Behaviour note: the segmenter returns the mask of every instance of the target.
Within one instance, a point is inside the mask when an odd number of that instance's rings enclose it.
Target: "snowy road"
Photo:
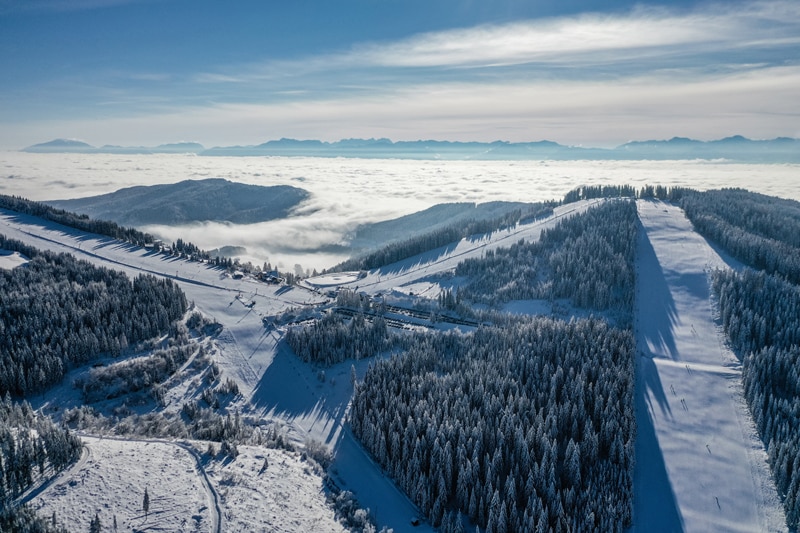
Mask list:
[[[665,203],[639,200],[637,206],[643,227],[638,245],[636,325],[637,343],[637,379],[636,406],[638,429],[634,483],[634,522],[636,531],[744,532],[785,530],[784,515],[766,463],[766,456],[742,396],[740,363],[725,345],[723,334],[715,321],[708,276],[710,269],[726,266],[725,260],[693,228],[680,209]]]
[[[56,514],[59,524],[68,525],[70,530],[82,530],[97,513],[106,531],[111,529],[111,524],[118,521],[120,530],[158,530],[202,533],[223,531],[222,517],[219,496],[200,463],[197,453],[182,443],[157,439],[112,437],[95,437],[81,434],[85,449],[83,458],[34,495],[29,503],[46,517]],[[150,499],[149,514],[142,510],[142,495],[146,487],[149,491]]]
[[[17,506],[26,504],[44,493],[58,480],[74,477],[78,472],[84,468],[91,455],[91,449],[84,443],[81,450],[81,455],[76,462],[60,472],[47,479],[43,480],[23,493],[16,502]]]

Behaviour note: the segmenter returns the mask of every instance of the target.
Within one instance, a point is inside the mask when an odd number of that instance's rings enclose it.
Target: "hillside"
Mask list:
[[[69,525],[72,531],[86,531],[96,512],[105,531],[125,530],[188,531],[204,532],[269,530],[276,531],[345,531],[326,502],[321,479],[297,453],[243,445],[236,462],[224,457],[213,458],[194,448],[200,444],[143,439],[95,438],[83,436],[87,456],[38,496],[33,506],[44,516],[56,516],[59,523]],[[142,509],[142,498],[146,487],[151,501],[147,516]]]
[[[123,225],[139,226],[151,224],[177,225],[195,222],[212,221],[223,221],[242,224],[261,222],[289,217],[293,209],[310,196],[304,189],[288,186],[260,186],[237,183],[218,178],[200,180],[188,180],[173,184],[134,187],[121,189],[112,193],[85,198],[45,202],[51,206],[87,215],[96,219],[113,221]]]
[[[536,209],[539,205],[519,202],[490,202],[481,204],[469,203],[448,203],[435,205],[427,209],[394,219],[361,225],[354,230],[348,244],[354,254],[364,250],[382,247],[399,240],[405,240],[452,226],[464,227],[476,222],[483,221],[488,222],[505,217],[511,217],[516,212],[525,212]]]
[[[404,356],[411,338],[422,338],[465,351],[479,323],[489,323],[476,346],[501,345],[514,339],[503,327],[523,334],[530,327],[544,333],[570,327],[588,334],[635,335],[635,393],[622,386],[620,397],[601,411],[588,396],[609,378],[609,364],[557,368],[539,363],[534,372],[549,385],[537,387],[536,401],[562,401],[563,383],[581,380],[587,385],[585,403],[595,421],[607,421],[629,409],[635,411],[637,432],[632,497],[618,500],[607,530],[620,530],[632,510],[632,531],[648,531],[664,526],[685,531],[771,531],[784,529],[785,515],[741,389],[741,368],[716,320],[710,268],[740,268],[697,234],[678,206],[651,200],[613,202],[593,198],[557,206],[549,217],[528,220],[363,272],[329,274],[294,285],[267,284],[247,275],[239,279],[204,263],[173,259],[166,265],[161,255],[30,217],[0,211],[1,232],[45,249],[63,251],[132,274],[145,272],[174,279],[204,316],[213,317],[223,328],[203,341],[205,353],[219,369],[219,384],[230,378],[238,387],[237,397],[220,396],[220,412],[241,412],[244,419],[284,430],[286,439],[299,450],[316,450],[321,443],[331,452],[330,487],[352,492],[378,525],[401,531],[431,531],[433,521],[442,520],[442,531],[474,530],[476,523],[533,524],[538,503],[527,509],[528,491],[546,487],[539,501],[555,503],[548,509],[550,524],[563,529],[600,516],[563,517],[563,508],[585,500],[573,486],[594,475],[580,458],[594,455],[590,427],[572,420],[583,419],[580,405],[543,409],[526,434],[510,425],[525,402],[524,389],[512,381],[485,397],[474,392],[490,386],[495,365],[480,367],[472,382],[457,384],[465,391],[472,386],[467,409],[490,408],[498,420],[479,454],[468,440],[482,429],[459,429],[448,452],[446,433],[457,429],[452,423],[433,427],[436,412],[451,405],[449,398],[431,400],[457,382],[442,365],[428,367],[431,350]],[[414,421],[403,435],[414,448],[453,460],[451,473],[417,480],[428,496],[401,492],[394,477],[401,468],[380,459],[384,449],[393,450],[392,431],[353,430],[353,416],[368,416],[390,428]],[[423,395],[422,402],[389,419],[381,420],[382,395],[369,396],[379,382],[376,368],[386,373],[385,384],[400,388],[405,380],[380,361],[387,353],[373,354],[361,331],[374,335],[390,328],[393,352],[411,381],[404,397]],[[534,254],[527,244],[570,242],[561,248],[549,245],[535,272],[487,272],[499,286],[485,305],[467,301],[458,289],[468,287],[478,262],[497,269],[504,252]],[[618,257],[635,266],[637,290],[633,329],[621,314],[605,311],[601,301],[631,305],[629,298],[612,287],[610,293],[623,299],[585,298],[599,282],[631,284],[608,275],[600,265],[583,259],[582,250],[593,257]],[[152,403],[133,409],[178,413],[184,404],[206,405],[203,381],[186,367],[165,384],[162,408]],[[598,230],[611,226],[597,218],[578,218],[614,203],[637,213],[635,259]],[[306,331],[332,322],[330,342],[320,342],[322,356],[339,350],[346,356],[332,365],[308,362],[286,342],[290,331]],[[258,478],[256,453],[241,445],[241,459],[232,457],[223,488],[236,503]],[[484,457],[494,442],[514,443],[513,453],[529,459],[534,483],[521,483],[510,471],[503,452]],[[462,475],[482,480],[483,486],[455,492],[471,516],[474,507],[477,523],[442,509],[445,494]],[[614,429],[597,425],[600,458],[632,453],[631,444],[616,442]],[[64,388],[39,403],[55,414],[75,405]],[[110,425],[126,399],[94,404]],[[555,275],[580,278],[577,292],[563,292]],[[421,509],[432,509],[432,521],[412,526]],[[517,356],[532,343],[526,341],[503,352],[504,357]],[[514,286],[528,278],[542,289],[529,293]],[[298,513],[305,518],[304,510],[274,510],[274,514]],[[517,510],[498,511],[517,498]],[[524,255],[511,255],[511,261],[528,264]],[[354,390],[361,396],[356,407],[350,404]],[[273,516],[253,511],[266,524]],[[444,354],[439,365],[457,363]],[[216,465],[203,466],[213,479]],[[576,274],[562,268],[582,264]],[[591,350],[581,350],[585,357],[597,357]],[[519,448],[533,441],[528,453]]]

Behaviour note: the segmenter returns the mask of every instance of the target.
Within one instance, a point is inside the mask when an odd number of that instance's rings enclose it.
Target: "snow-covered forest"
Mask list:
[[[361,257],[351,259],[340,264],[330,270],[335,271],[367,270],[394,263],[433,249],[453,243],[470,236],[483,234],[514,225],[521,221],[527,221],[552,214],[552,203],[543,203],[531,204],[524,209],[518,208],[510,211],[502,216],[494,218],[472,219],[445,226],[419,235],[385,245]]]
[[[714,191],[696,192],[683,195],[680,204],[697,231],[723,247],[736,258],[757,269],[779,274],[795,284],[800,283],[800,202],[766,196],[739,189],[723,189]]]
[[[577,306],[601,311],[612,309],[630,313],[633,303],[634,273],[634,258],[637,223],[635,204],[628,199],[617,202],[610,202],[589,210],[584,214],[563,219],[554,227],[543,231],[538,241],[533,242],[521,241],[509,247],[487,252],[483,257],[466,259],[458,265],[454,274],[468,278],[467,283],[459,289],[459,297],[478,303],[494,305],[512,300],[568,298]]]
[[[481,328],[470,334],[429,334],[419,339],[405,354],[377,362],[356,389],[351,416],[353,431],[375,458],[431,519],[435,526],[454,523],[447,513],[463,513],[487,531],[574,531],[583,530],[620,531],[630,524],[634,425],[632,405],[633,383],[633,347],[631,334],[592,319],[568,323],[547,319],[533,319],[509,328]]]
[[[367,320],[358,311],[349,322],[334,313],[304,328],[292,328],[286,333],[289,344],[302,359],[326,365],[398,349],[403,353],[375,363],[356,388],[350,420],[354,433],[380,464],[442,531],[461,531],[461,513],[488,531],[547,531],[588,530],[619,531],[630,525],[633,455],[633,341],[630,333],[593,319],[568,322],[540,319],[514,321],[501,327],[482,327],[471,333],[394,333],[380,315]],[[577,306],[603,311],[612,308],[630,317],[633,301],[636,207],[631,201],[611,202],[562,220],[533,243],[521,242],[460,263],[454,273],[468,280],[458,291],[458,299],[495,304],[516,298],[568,298]],[[446,291],[440,299],[444,308],[453,295]],[[359,309],[359,299],[343,303],[352,308]]]
[[[140,443],[190,439],[197,471],[227,471],[207,497],[239,509],[238,488],[261,491],[274,456],[309,463],[303,472],[324,487],[330,520],[351,531],[374,531],[382,524],[404,531],[418,527],[443,531],[621,531],[636,526],[637,381],[645,351],[659,352],[641,328],[637,288],[640,268],[656,269],[638,257],[662,227],[686,236],[684,211],[699,232],[753,268],[706,269],[693,263],[734,351],[742,358],[744,394],[765,447],[789,527],[797,528],[800,475],[798,428],[800,293],[794,277],[797,245],[798,204],[733,190],[701,192],[681,187],[587,186],[569,192],[563,201],[510,210],[506,215],[446,225],[391,244],[349,264],[358,271],[340,272],[342,265],[317,278],[260,279],[257,266],[233,271],[234,263],[203,260],[190,243],[178,239],[170,256],[135,246],[135,234],[125,244],[81,232],[104,229],[79,216],[74,231],[53,224],[53,213],[69,224],[73,217],[15,199],[29,214],[2,218],[13,238],[0,237],[0,249],[19,254],[0,273],[0,393],[37,398],[39,413],[20,403],[14,408],[42,420],[33,433],[23,433],[17,420],[5,434],[2,466],[20,465],[20,451],[31,442],[30,457],[39,458],[37,439],[53,434],[78,443],[75,437],[49,423],[44,411],[64,425],[91,434]],[[75,460],[35,459],[11,478],[5,469],[3,490],[12,495],[56,471]],[[50,494],[43,521],[21,505],[3,520],[29,521],[32,532],[61,527],[48,514],[66,505]],[[249,504],[246,517],[202,510],[203,523],[258,524],[258,507]],[[697,360],[698,372],[734,374]],[[674,361],[662,359],[661,379],[671,379]],[[89,442],[101,454],[117,448]],[[125,524],[139,519],[130,509]],[[682,328],[678,314],[668,324]]]
[[[13,402],[7,393],[5,399],[0,401],[0,530],[19,532],[59,532],[63,530],[57,526],[56,517],[39,518],[19,500],[21,495],[36,483],[56,475],[80,456],[82,447],[81,440],[69,431],[55,426],[50,418],[34,412],[27,402]]]
[[[800,526],[800,381],[800,275],[800,205],[796,202],[771,198],[741,190],[727,190],[693,194],[683,197],[682,203],[697,229],[741,260],[759,270],[746,268],[741,271],[719,270],[714,272],[712,286],[718,298],[722,324],[733,348],[743,361],[743,379],[746,397],[760,435],[766,446],[777,489],[784,502],[788,527],[796,529]]]
[[[171,323],[182,316],[188,307],[185,295],[171,280],[143,274],[131,280],[124,274],[109,268],[100,268],[67,254],[56,254],[39,250],[0,235],[0,249],[18,251],[31,259],[24,268],[0,271],[0,395],[8,392],[21,396],[42,391],[61,380],[70,366],[89,362],[104,353],[117,354],[128,345],[166,333]]]

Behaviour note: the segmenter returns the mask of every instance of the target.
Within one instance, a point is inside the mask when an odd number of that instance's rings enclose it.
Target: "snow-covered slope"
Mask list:
[[[718,253],[695,232],[680,210],[664,203],[641,201],[638,205],[644,229],[639,245],[637,323],[638,352],[637,413],[639,422],[634,526],[636,531],[769,531],[785,529],[782,509],[769,475],[763,450],[742,399],[739,363],[726,347],[716,322],[707,277],[710,268],[726,265]],[[346,428],[345,420],[351,391],[350,364],[361,377],[369,361],[349,362],[320,371],[298,360],[280,341],[280,331],[265,327],[261,318],[275,316],[293,307],[299,316],[304,307],[326,301],[325,291],[338,284],[370,293],[437,296],[448,274],[464,258],[480,256],[485,250],[508,246],[521,239],[532,240],[562,217],[585,210],[600,200],[560,206],[552,217],[476,239],[470,239],[358,276],[329,276],[310,281],[306,288],[267,285],[248,278],[234,279],[206,265],[168,258],[97,235],[88,235],[34,218],[0,211],[0,233],[43,249],[69,252],[89,261],[135,274],[146,272],[175,279],[202,312],[224,324],[213,355],[226,377],[236,378],[243,396],[238,407],[250,414],[282,422],[297,444],[309,439],[324,443],[335,453],[331,476],[340,487],[354,492],[362,507],[370,508],[380,526],[390,526],[397,532],[429,530],[429,526],[412,527],[409,520],[419,512],[367,456]],[[251,477],[261,451],[245,451],[241,462],[209,467],[212,483],[222,496],[223,518],[245,531],[251,523],[227,515],[229,504],[258,509],[250,500],[268,495]],[[268,520],[296,512],[275,502]],[[198,473],[188,454],[179,464]],[[288,521],[279,526],[288,531],[306,528]],[[321,497],[315,480],[307,489]],[[137,495],[131,509],[142,504]],[[199,503],[189,498],[189,507]],[[210,515],[200,522],[211,523]],[[536,306],[522,306],[529,312]]]
[[[152,440],[83,437],[89,456],[69,470],[34,499],[33,504],[46,518],[55,514],[57,522],[75,531],[86,531],[96,513],[105,531],[112,531],[115,518],[118,531],[244,532],[261,531],[289,532],[300,531],[340,532],[345,530],[336,520],[333,511],[325,500],[322,478],[308,461],[303,461],[297,453],[247,446],[240,446],[240,455],[234,460],[212,460],[196,451],[190,444]],[[149,509],[147,514],[142,508],[145,488],[149,496]]]
[[[0,269],[10,270],[19,266],[21,266],[27,263],[28,259],[18,252],[9,252],[9,251],[0,249]]]
[[[742,396],[740,363],[728,348],[714,314],[708,277],[711,269],[739,265],[720,256],[707,241],[693,231],[691,224],[680,209],[665,203],[639,200],[637,204],[643,228],[638,247],[638,279],[636,321],[637,345],[637,411],[638,431],[636,451],[634,522],[636,531],[742,531],[785,531],[784,515],[766,463],[766,456]]]

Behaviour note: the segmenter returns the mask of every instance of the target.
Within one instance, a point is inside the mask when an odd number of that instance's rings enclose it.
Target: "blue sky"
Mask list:
[[[737,134],[755,138],[800,137],[800,3],[795,0],[655,3],[622,1],[441,0],[192,1],[176,0],[0,0],[0,148],[13,149],[58,137],[79,139],[94,144],[150,145],[184,140],[199,141],[207,146],[257,143],[282,137],[334,140],[353,137],[388,137],[394,140],[438,139],[531,141],[549,138],[567,145],[611,146],[627,141],[687,136],[706,140]]]

